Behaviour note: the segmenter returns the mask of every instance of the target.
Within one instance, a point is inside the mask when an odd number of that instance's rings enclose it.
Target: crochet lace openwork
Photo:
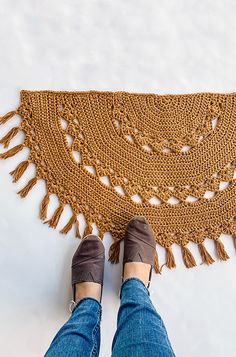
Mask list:
[[[30,149],[29,157],[18,165],[11,173],[14,183],[21,177],[29,165],[33,163],[36,167],[36,174],[19,193],[21,197],[25,197],[39,179],[45,180],[47,192],[40,206],[40,217],[55,229],[66,204],[70,205],[73,213],[67,224],[60,232],[65,234],[74,227],[76,236],[81,238],[79,227],[78,214],[83,213],[86,219],[86,225],[84,236],[92,232],[92,223],[96,223],[101,239],[106,231],[110,231],[114,240],[109,252],[109,260],[115,264],[119,259],[119,244],[123,237],[127,222],[135,215],[144,215],[152,226],[157,244],[166,248],[166,264],[170,269],[176,266],[174,255],[171,247],[173,243],[180,245],[184,262],[187,267],[195,266],[196,262],[187,245],[191,241],[198,245],[203,262],[210,264],[215,262],[204,245],[205,237],[214,240],[219,259],[226,261],[229,257],[219,236],[222,232],[236,237],[236,185],[234,176],[236,163],[236,93],[159,94],[99,91],[32,91],[22,90],[20,94],[20,103],[19,107],[0,118],[1,125],[5,123],[16,114],[22,118],[20,125],[12,128],[0,141],[7,149],[12,138],[21,130],[25,133],[24,142],[0,154],[2,160],[14,155],[25,147]],[[57,194],[60,203],[51,218],[47,220],[47,209],[51,194]],[[156,254],[155,267],[156,272],[161,272]]]

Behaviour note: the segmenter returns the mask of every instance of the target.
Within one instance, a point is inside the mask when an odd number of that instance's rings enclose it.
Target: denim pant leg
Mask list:
[[[95,299],[91,297],[87,297],[81,299],[75,307],[68,321],[60,329],[52,341],[50,346],[45,355],[45,357],[76,357],[80,356],[89,357],[96,357],[99,355],[100,345],[100,325],[102,309],[101,304]]]
[[[157,312],[150,299],[149,295],[149,291],[141,280],[137,278],[129,278],[124,281],[121,287],[121,303],[118,314],[117,325],[117,329],[112,344],[112,357],[175,357],[175,356],[170,343],[167,332],[161,317]]]

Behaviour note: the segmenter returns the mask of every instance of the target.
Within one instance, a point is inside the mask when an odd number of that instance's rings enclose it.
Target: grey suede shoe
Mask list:
[[[156,250],[156,244],[152,228],[145,217],[141,216],[134,216],[129,222],[126,229],[124,237],[124,251],[123,266],[122,281],[124,281],[123,277],[124,273],[124,266],[126,262],[141,262],[146,263],[151,265],[149,277],[148,288],[151,280],[152,270],[154,265]]]
[[[75,292],[76,284],[80,282],[95,282],[101,284],[103,290],[104,265],[105,259],[105,251],[103,243],[101,239],[97,235],[93,234],[89,234],[83,238],[72,259],[72,273],[71,277],[72,279],[73,299],[70,305],[70,311],[72,312],[76,305],[75,298]],[[100,303],[102,296],[102,291],[101,293]]]

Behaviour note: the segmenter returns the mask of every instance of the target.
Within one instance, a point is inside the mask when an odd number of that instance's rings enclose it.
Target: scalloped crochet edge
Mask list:
[[[225,261],[230,258],[220,238],[221,233],[231,234],[234,241],[234,245],[236,250],[236,224],[231,224],[232,220],[230,220],[225,230],[225,227],[217,228],[216,233],[208,237],[214,240],[217,255],[220,261]],[[61,202],[54,212],[53,216],[47,221],[47,210],[50,200],[50,195],[54,193],[47,191],[40,205],[39,216],[40,219],[51,227],[55,229],[59,221],[66,203]],[[83,212],[86,220],[86,226],[82,236],[80,233],[79,222],[77,215],[81,212],[75,213],[72,208],[72,215],[65,226],[58,232],[66,235],[75,225],[75,237],[82,239],[93,231],[92,222],[90,222],[85,212]],[[124,239],[121,233],[125,230],[124,229],[117,229],[111,232],[114,240],[109,249],[109,256],[108,260],[113,264],[117,264],[119,261],[120,249],[120,242]],[[170,269],[177,267],[171,245],[164,247],[166,251],[166,262],[160,267],[157,251],[155,255],[154,268],[154,272],[161,274],[163,266],[166,266]],[[181,248],[183,262],[187,268],[191,268],[197,265],[196,260],[186,244],[182,243]],[[207,250],[204,244],[205,236],[197,243],[202,260],[202,263],[209,265],[213,264],[215,261]],[[29,159],[20,162],[14,170],[10,172],[13,178],[13,182],[17,182],[25,172],[31,162]],[[7,148],[12,140],[20,130],[24,131],[19,123],[19,126],[13,127],[4,137],[0,139],[0,144]],[[39,179],[43,179],[36,176],[29,180],[25,187],[17,192],[22,198],[26,197],[29,192],[36,184]],[[15,155],[25,147],[27,147],[24,142],[0,154],[0,159],[6,159]],[[17,114],[24,120],[19,113],[18,109],[9,112],[0,118],[0,125],[5,123]],[[102,239],[106,231],[99,228],[99,225],[95,222],[98,228],[100,238]],[[199,237],[201,237],[202,232],[199,232]],[[198,232],[195,233],[198,237]]]

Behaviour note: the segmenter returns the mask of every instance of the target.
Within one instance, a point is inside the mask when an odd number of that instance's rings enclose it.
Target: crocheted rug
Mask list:
[[[96,223],[101,239],[106,231],[111,232],[114,241],[110,248],[109,259],[113,264],[119,261],[119,247],[128,221],[135,215],[144,215],[152,226],[157,244],[166,249],[166,266],[173,269],[176,265],[171,245],[178,244],[181,248],[184,263],[188,268],[196,266],[196,261],[188,246],[189,241],[197,243],[203,262],[210,265],[215,261],[204,245],[205,237],[215,241],[216,255],[221,261],[229,258],[220,237],[221,232],[232,235],[235,242],[236,230],[236,187],[234,175],[236,160],[236,93],[221,93],[165,94],[93,91],[35,91],[21,90],[19,107],[1,117],[0,121],[3,125],[15,115],[19,115],[22,119],[20,125],[12,128],[0,141],[7,150],[0,154],[0,159],[7,159],[26,147],[30,149],[29,157],[18,165],[11,173],[14,182],[18,181],[31,163],[36,165],[36,174],[19,193],[24,198],[37,182],[42,179],[46,182],[47,192],[41,203],[39,214],[40,218],[51,227],[56,228],[65,205],[71,205],[72,215],[68,222],[60,232],[65,234],[75,226],[75,236],[81,238],[92,232],[92,224]],[[51,194],[57,194],[60,203],[51,218],[47,217],[47,209]],[[24,142],[9,149],[10,140],[20,131],[24,131],[25,135]],[[82,212],[86,219],[86,228],[81,237],[78,216]],[[161,273],[157,253],[155,263],[155,271]]]

